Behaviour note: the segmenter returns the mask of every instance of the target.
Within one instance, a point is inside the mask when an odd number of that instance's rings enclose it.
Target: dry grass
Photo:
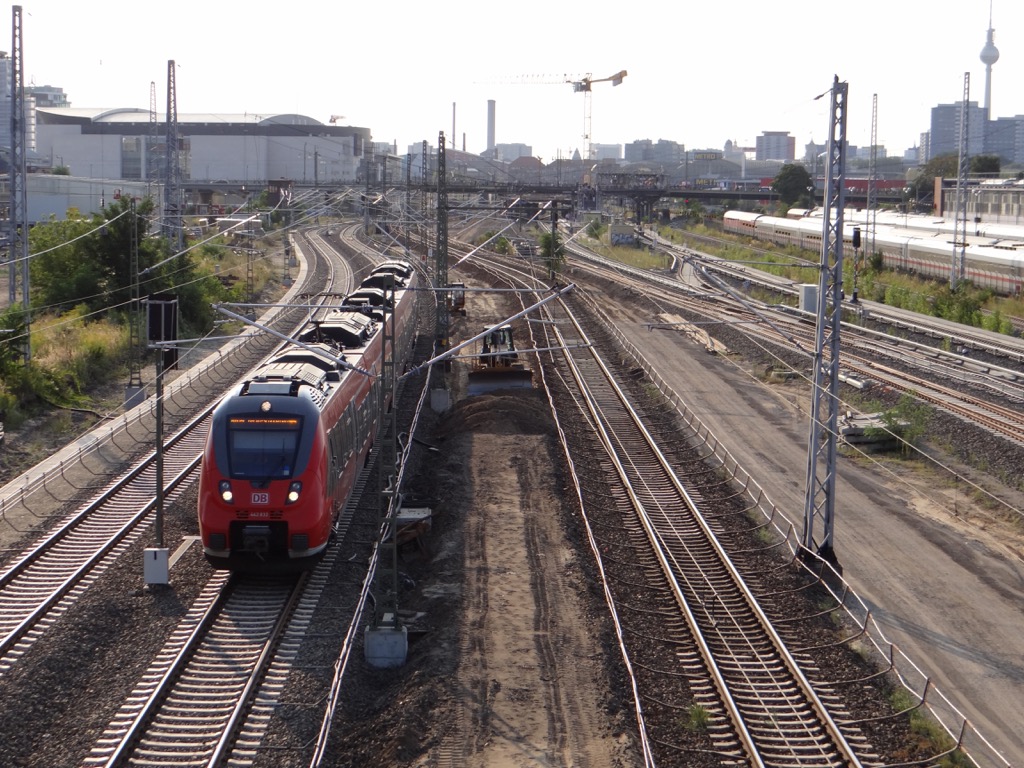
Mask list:
[[[33,319],[32,332],[32,357],[38,366],[54,371],[65,370],[81,371],[83,358],[104,359],[110,362],[123,358],[128,342],[128,329],[107,320],[87,321],[76,313],[66,313],[60,316],[42,315]]]

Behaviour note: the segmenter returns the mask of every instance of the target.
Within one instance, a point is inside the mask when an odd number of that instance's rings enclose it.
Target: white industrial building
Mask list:
[[[63,220],[71,209],[86,217],[102,212],[104,207],[123,197],[143,198],[152,197],[160,211],[163,206],[163,185],[140,181],[108,180],[41,173],[28,173],[26,182],[27,217],[30,224],[47,221],[51,219]]]
[[[180,114],[177,119],[178,163],[182,184],[207,181],[252,184],[257,187],[284,179],[300,184],[356,183],[370,142],[370,129],[321,123],[313,118],[296,114],[268,115],[248,114]],[[73,176],[112,180],[141,181],[161,179],[165,177],[167,128],[166,117],[140,109],[127,108],[113,109],[43,108],[35,109],[35,153],[50,158],[53,167],[65,166]]]

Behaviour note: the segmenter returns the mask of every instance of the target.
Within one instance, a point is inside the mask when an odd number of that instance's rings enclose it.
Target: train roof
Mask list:
[[[396,273],[388,272],[374,272],[362,281],[360,285],[361,288],[378,288],[385,290],[389,288],[389,281],[396,290],[402,288],[407,284],[408,278]]]
[[[408,262],[397,260],[392,260],[383,262],[375,267],[371,271],[371,275],[376,274],[389,273],[399,275],[407,279],[413,273],[413,266]]]
[[[724,218],[739,221],[754,221],[765,216],[765,214],[742,211],[730,210],[725,212]]]
[[[311,328],[303,334],[303,340],[308,336],[319,340],[326,339],[346,348],[358,348],[366,345],[371,337],[375,329],[375,322],[373,318],[360,312],[341,310],[333,310],[326,317],[313,323]]]
[[[325,343],[312,343],[302,347],[291,347],[276,355],[267,363],[267,367],[288,364],[308,364],[328,372],[335,370],[340,370],[340,366],[336,359],[344,359],[344,355],[339,355],[337,349]]]
[[[351,305],[368,304],[374,307],[390,306],[390,303],[384,290],[370,286],[366,286],[358,289],[345,297],[344,304]]]
[[[876,244],[906,246],[939,256],[947,254],[952,258],[955,232],[936,226],[930,229],[903,226],[903,214],[879,217],[876,221],[874,236]],[[1004,265],[1010,263],[1019,263],[1024,249],[1024,239],[1000,238],[981,227],[977,228],[972,223],[966,238],[966,247],[970,258],[979,262]],[[753,222],[755,230],[772,231],[776,229],[820,238],[822,230],[822,213],[798,219],[790,219],[730,210],[726,215],[730,221]],[[854,227],[865,227],[864,223],[844,217],[844,239],[851,238]],[[930,221],[934,224],[943,220],[932,217],[917,217],[918,221]]]

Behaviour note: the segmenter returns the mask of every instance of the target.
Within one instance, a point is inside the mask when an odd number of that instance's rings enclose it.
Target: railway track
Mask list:
[[[85,589],[99,577],[106,565],[143,534],[151,522],[156,503],[156,477],[155,456],[149,455],[125,476],[69,517],[65,522],[0,574],[0,675],[4,674],[53,623]],[[170,503],[192,479],[199,462],[208,414],[204,412],[169,441],[164,456],[164,470],[169,478],[164,487],[164,498]]]
[[[949,344],[955,348],[965,348],[1001,357],[1015,364],[1024,363],[1024,349],[1007,337],[936,318],[925,318],[916,313],[868,301],[863,301],[857,304],[847,302],[845,306],[852,312],[864,314],[901,332],[920,334]],[[660,238],[650,238],[651,243],[702,270],[736,283],[746,282],[780,294],[796,296],[798,289],[792,280],[742,264],[735,263],[672,244]],[[697,239],[719,244],[725,242],[718,238],[689,234]],[[756,253],[771,255],[773,251],[754,247],[749,249]],[[806,261],[808,267],[817,268],[817,261]],[[788,261],[806,262],[804,260],[786,256]]]
[[[553,335],[546,341],[536,341],[537,348],[563,348],[566,368],[570,370],[582,419],[595,433],[605,452],[601,462],[612,476],[614,503],[626,535],[626,548],[611,555],[636,562],[646,587],[656,595],[651,601],[658,624],[647,629],[680,649],[675,670],[665,673],[685,677],[698,706],[709,714],[712,750],[723,758],[754,765],[860,765],[862,756],[877,758],[856,727],[840,728],[835,721],[854,719],[829,692],[830,712],[775,631],[701,515],[699,491],[687,489],[675,474],[570,308],[548,304],[541,327]],[[580,302],[571,293],[565,305]],[[606,337],[599,346],[611,345]]]
[[[83,500],[6,566],[0,576],[0,676],[10,669],[121,553],[142,536],[154,522],[157,505],[157,450],[153,448],[94,497]],[[200,461],[210,413],[228,385],[281,344],[270,334],[256,334],[227,353],[217,356],[212,366],[188,378],[183,407],[191,409],[190,418],[159,452],[163,467],[162,499],[169,503],[189,484]],[[290,333],[302,325],[310,312],[305,307],[277,313],[271,327]],[[64,482],[73,469],[61,463],[57,471],[43,474],[33,487],[33,493],[53,494],[52,485]],[[323,266],[307,272],[307,285],[319,287],[332,284]],[[80,452],[76,460],[85,462],[89,455]]]
[[[588,420],[597,431],[624,492],[616,500],[636,556],[652,587],[666,596],[659,603],[677,605],[678,616],[664,620],[661,632],[673,635],[668,641],[693,651],[679,653],[680,673],[687,676],[701,706],[729,728],[711,727],[716,752],[758,765],[860,765],[858,754],[872,755],[859,733],[843,733],[768,620],[703,518],[699,490],[686,488],[674,472],[605,364],[595,354],[580,323],[552,318],[586,405]],[[847,712],[839,711],[838,718],[850,719]]]
[[[203,592],[83,763],[88,766],[159,765],[203,766],[221,764],[232,755],[241,758],[261,742],[291,666],[332,563],[333,553],[309,576],[232,578],[225,572],[216,573]]]
[[[780,633],[794,649],[791,653],[812,682],[812,687],[823,704],[835,715],[833,719],[853,747],[855,756],[866,764],[884,762],[874,751],[871,743],[877,734],[870,722],[878,719],[879,714],[865,715],[864,701],[855,698],[853,708],[858,711],[855,715],[843,702],[850,703],[850,683],[847,677],[855,680],[856,676],[841,672],[819,654],[821,646],[817,645],[822,638],[812,641],[797,628],[808,620],[807,615],[797,619],[783,607],[780,614],[780,599],[786,590],[779,591],[777,587],[766,586],[759,577],[761,572],[755,557],[754,571],[749,571],[750,563],[746,566],[749,579],[753,575],[753,583],[757,584],[754,593],[765,596],[772,607],[774,620],[782,622]],[[986,760],[994,759],[994,764],[1003,764],[984,737],[977,733],[956,709],[947,700],[934,710],[942,723],[948,726],[950,721],[964,734],[964,728],[970,734],[967,740],[971,743],[971,754],[982,755],[982,765]],[[599,530],[592,544],[595,554],[611,551],[614,562],[619,563],[623,562],[632,563],[641,559],[632,549],[624,554],[614,550],[615,544],[622,536],[621,530],[610,531],[607,523],[591,523]],[[662,291],[663,277],[656,275],[651,279],[638,281],[637,293],[649,300],[654,293],[654,301],[664,306],[666,315],[670,315],[672,307],[677,306],[679,292]],[[720,316],[724,321],[727,317],[734,323],[747,315],[736,315],[736,309],[719,307],[716,297],[693,295],[689,302],[693,304],[693,310],[707,317],[709,305],[712,309],[712,317]],[[638,603],[627,599],[626,614],[630,612],[662,616],[664,623],[674,624],[663,611],[665,601],[650,600],[646,599]],[[667,681],[678,673],[675,668],[660,668],[654,674],[660,680],[652,683],[659,692],[653,696],[659,700],[656,707],[647,707],[655,711],[664,706],[666,698],[672,699]],[[614,268],[613,272],[616,277],[613,282],[616,286],[626,286],[632,282],[629,269]],[[523,272],[526,264],[521,260],[500,260],[488,253],[487,262],[492,266],[500,261]],[[595,498],[600,505],[607,496],[614,497],[616,502],[620,501],[619,495],[612,485],[607,492],[595,491]],[[661,637],[664,633],[659,624],[634,631],[638,634]],[[529,326],[534,330],[542,328],[547,330],[564,327],[564,323],[548,320]],[[639,590],[638,583],[647,579],[646,570],[643,579],[628,577],[627,593],[631,594]],[[638,534],[630,530],[629,539],[637,541],[649,539],[650,535],[644,530]],[[557,342],[543,339],[535,341],[534,346],[538,348],[558,346]],[[673,727],[677,727],[681,719],[686,717],[686,710],[681,708],[673,720]],[[587,457],[582,460],[585,465],[593,463],[594,450],[583,449]],[[651,739],[658,740],[658,723],[654,722]],[[642,487],[658,486],[657,481],[644,479]],[[625,452],[630,458],[638,455],[637,451],[631,449]],[[635,315],[623,320],[629,324],[636,324]],[[805,764],[817,764],[817,758],[809,757]],[[661,742],[662,748],[673,749],[673,744]],[[696,603],[703,610],[710,602]],[[667,445],[666,436],[662,435],[660,444]],[[578,429],[577,419],[568,419]],[[675,640],[673,646],[686,647],[685,642],[682,646]],[[599,336],[587,329],[593,339]],[[740,555],[740,561],[748,559],[747,555]],[[847,758],[838,756],[839,764]],[[956,739],[955,729],[949,733]],[[730,753],[725,759],[731,759],[735,755]],[[611,429],[610,433],[615,434],[618,429]],[[641,686],[641,700],[645,694]],[[867,724],[862,734],[860,727]],[[712,521],[712,525],[717,531],[717,525]],[[815,609],[811,608],[810,614],[815,614]],[[755,552],[761,545],[754,545]],[[882,744],[887,741],[883,735]],[[571,340],[566,346],[572,347]],[[645,362],[643,370],[648,370]],[[961,725],[955,725],[958,719]],[[780,333],[777,338],[784,338]],[[573,301],[574,293],[569,300]],[[672,610],[675,611],[674,600]],[[642,703],[637,706],[642,709]]]
[[[116,764],[109,762],[113,756],[110,752],[102,753],[106,749],[114,749],[113,743],[136,744],[145,743],[149,737],[145,737],[137,735],[130,735],[126,732],[116,734],[112,731],[105,739],[104,743],[97,746],[97,751],[95,755],[96,764]],[[671,561],[677,558],[681,558],[683,554],[675,553],[670,549],[667,549],[665,553],[660,557],[653,557],[649,560],[645,557],[642,567],[644,572],[651,575],[650,577],[653,581],[655,572],[660,572],[663,560]],[[617,418],[605,417],[599,418],[595,416],[593,420],[595,424],[600,420],[612,426],[606,431],[613,437],[609,438],[609,443],[618,444],[620,448],[628,446],[632,450],[632,443],[627,443],[624,438],[620,439],[616,437],[619,433],[620,429],[624,432],[625,428]],[[651,540],[652,536],[645,525],[638,524],[630,528],[628,538],[631,543],[638,543]],[[239,759],[245,759],[245,750],[250,748],[259,741],[261,737],[258,729],[250,736],[244,736],[237,739],[237,742],[240,746]],[[719,746],[731,755],[735,755],[742,754],[742,748],[741,739],[734,736],[731,740],[723,736]],[[706,600],[702,606],[698,601],[697,606],[696,613],[704,612],[708,613],[716,612],[720,609],[714,607],[712,611],[708,611],[709,604],[705,596],[700,598]],[[707,698],[709,710],[714,704],[714,684],[708,688]],[[780,757],[781,752],[777,752],[772,754],[764,764],[777,764],[773,761],[782,761],[784,757]],[[141,762],[147,760],[154,759],[154,755],[143,755],[140,753],[135,753],[135,757],[130,760]],[[258,712],[244,718],[240,716],[236,722],[238,722],[243,719],[247,721],[252,720],[258,720],[263,715]],[[649,489],[644,488],[634,493],[638,498],[642,498],[643,493],[651,493]],[[716,581],[713,585],[713,592],[721,589],[724,595],[725,588]],[[687,665],[692,659],[688,658],[681,658],[681,666],[690,669]],[[177,736],[172,733],[160,738],[173,741]],[[824,764],[832,764],[831,762],[823,763],[825,762],[817,763],[809,760],[800,764],[811,764],[815,765]],[[646,477],[648,474],[645,461],[643,472],[636,475]],[[720,613],[716,613],[711,618],[717,620],[725,615]],[[820,751],[821,747],[819,742],[815,742],[811,749],[818,748]],[[659,539],[664,535],[660,533],[655,533],[653,538]],[[645,502],[646,506],[654,506],[653,501],[649,500]],[[193,706],[186,700],[183,706],[188,707]],[[653,483],[648,480],[644,480],[644,484],[652,485]],[[665,516],[674,519],[675,515],[671,513]],[[599,400],[603,403],[604,397],[597,398],[595,395],[595,400]],[[124,754],[129,754],[130,749],[126,747]],[[670,601],[678,603],[678,599],[674,597]],[[856,733],[850,741],[856,741]],[[794,751],[795,747],[789,747],[790,752]],[[864,751],[869,753],[869,749],[865,746]],[[217,717],[223,718],[224,715],[218,714]],[[732,602],[730,597],[729,605],[731,608]],[[630,512],[629,515],[635,515],[635,512]],[[215,584],[213,588],[220,589]],[[712,601],[711,606],[717,606]],[[259,674],[257,674],[255,679],[259,679]],[[751,728],[747,730],[758,730],[755,728]],[[157,761],[168,759],[164,757]],[[678,525],[674,521],[671,525]],[[251,682],[250,685],[255,685],[255,682]],[[667,576],[662,578],[667,581]],[[683,638],[682,633],[678,637]],[[807,744],[812,742],[805,740]],[[238,697],[236,697],[236,707],[237,703]],[[611,407],[609,403],[606,407]],[[657,528],[652,528],[652,530],[657,530]],[[699,577],[691,577],[695,579]]]
[[[274,724],[286,686],[311,627],[318,601],[341,550],[336,544],[310,574],[283,578],[228,577],[224,572],[215,575],[102,735],[84,766],[252,764]],[[353,596],[345,616],[333,618],[349,629],[340,633],[341,645],[337,667],[341,676],[360,636],[357,630],[364,616],[376,561],[376,551],[370,548],[360,563],[369,563],[362,594]],[[355,511],[364,490],[372,484],[371,477],[380,448],[374,450],[346,508],[336,526],[336,535],[340,541],[353,529],[369,531],[366,520],[359,521]],[[329,717],[323,730],[312,742],[302,745],[303,754],[322,755],[330,736]],[[341,687],[340,682],[318,703],[329,712],[336,706]],[[407,412],[410,393],[403,390],[397,407]],[[421,404],[427,385],[421,391],[407,387]],[[353,227],[342,232],[341,239],[346,242],[355,235]],[[421,335],[429,344],[430,333]]]
[[[1002,438],[1021,444],[1024,437],[1024,417],[1014,404],[1024,402],[1024,372],[1012,368],[986,364],[960,355],[930,348],[850,323],[844,323],[842,371],[851,378],[881,384],[895,391],[907,393]],[[765,346],[793,350],[809,357],[814,345],[813,328],[806,314],[784,311],[753,300],[740,301],[728,293],[694,295],[691,287],[673,291],[672,282],[659,275],[647,276],[640,270],[616,268],[599,257],[587,256],[585,249],[577,246],[575,252],[601,271],[613,270],[618,279],[625,275],[649,286],[645,291],[648,297],[681,311],[692,312],[705,318],[703,327],[713,336],[715,322],[742,328],[745,335]],[[934,327],[927,327],[931,336],[940,334]]]

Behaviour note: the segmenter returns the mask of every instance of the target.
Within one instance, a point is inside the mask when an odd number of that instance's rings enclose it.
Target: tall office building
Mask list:
[[[930,142],[928,160],[946,154],[959,154],[961,107],[962,101],[951,104],[939,105],[931,109]],[[986,111],[974,101],[969,101],[968,106],[968,141],[967,148],[969,156],[984,154],[986,123]]]
[[[765,160],[774,160],[788,162],[795,160],[795,138],[787,132],[777,131],[766,131],[756,138],[755,159],[760,161]]]

